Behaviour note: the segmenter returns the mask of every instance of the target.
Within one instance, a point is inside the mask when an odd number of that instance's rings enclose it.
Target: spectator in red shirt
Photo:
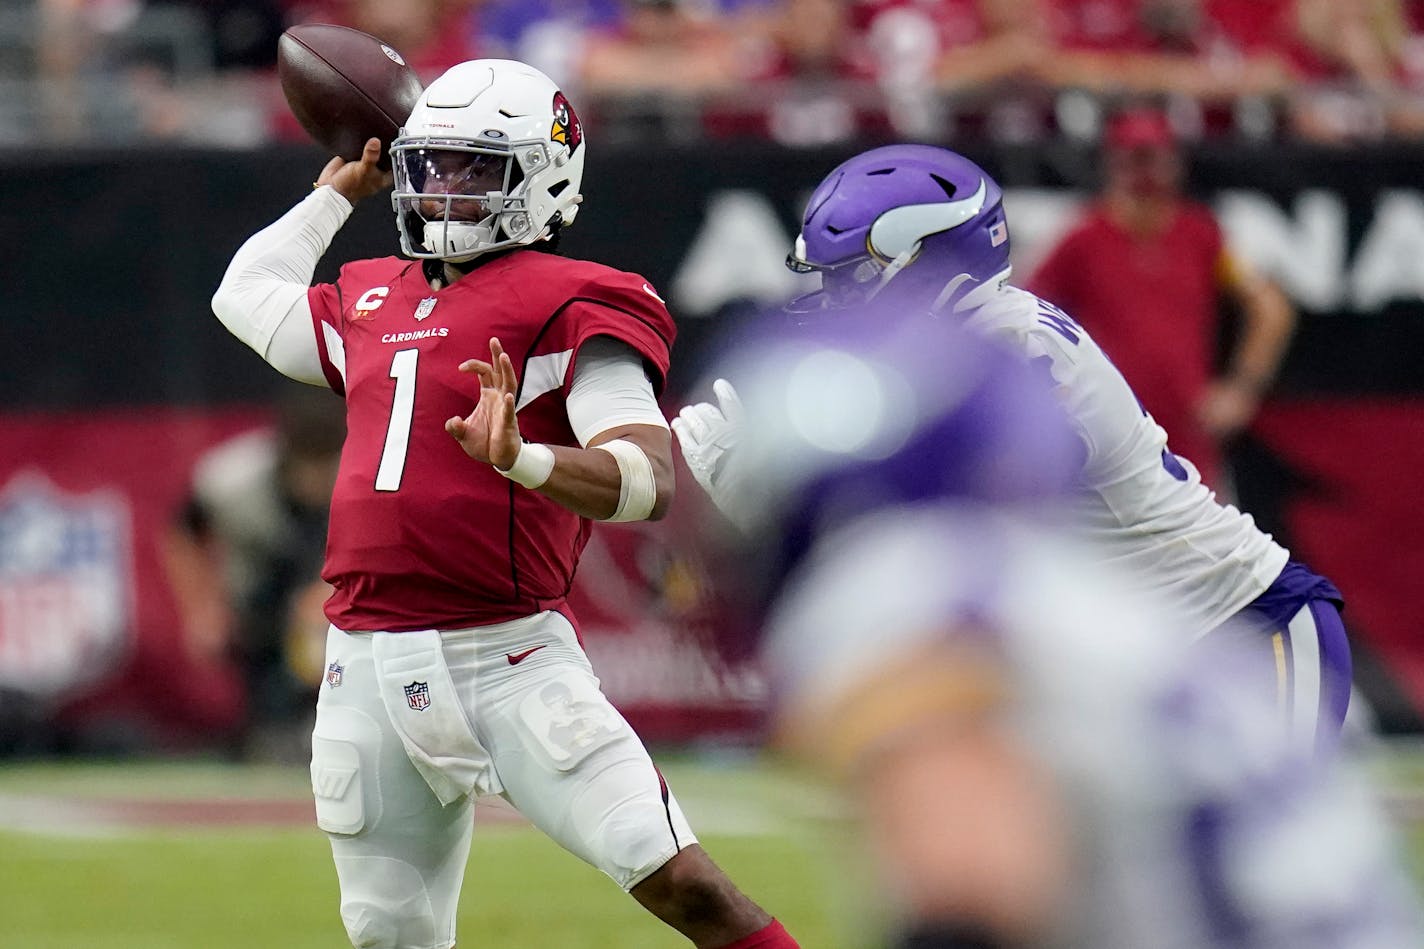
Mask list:
[[[291,23],[325,22],[349,26],[374,35],[401,53],[404,59],[428,82],[452,66],[475,56],[471,16],[477,0],[297,0],[290,3],[288,17]]]
[[[1380,137],[1391,124],[1407,132],[1413,110],[1400,101],[1400,93],[1411,77],[1409,42],[1412,12],[1402,0],[1209,0],[1209,11],[1234,48],[1248,55],[1272,55],[1287,63],[1297,81],[1290,91],[1289,118],[1293,133],[1313,140],[1339,142]]]
[[[683,0],[624,0],[621,22],[611,28],[593,31],[585,40],[578,70],[578,81],[583,89],[594,94],[626,95],[652,92],[676,96],[697,96],[725,90],[741,79],[737,39],[716,18],[704,16]]]
[[[1220,489],[1220,444],[1249,424],[1277,370],[1294,327],[1295,316],[1286,298],[1274,285],[1253,273],[1229,252],[1210,209],[1182,194],[1183,158],[1165,115],[1151,110],[1131,110],[1110,121],[1106,141],[1106,182],[1101,198],[1050,254],[1029,281],[1031,291],[1061,305],[1083,323],[1118,365],[1151,414],[1172,435],[1171,450],[1192,460],[1208,483]],[[1220,296],[1233,298],[1242,313],[1242,329],[1220,376],[1214,370]]]
[[[1103,92],[1185,96],[1207,103],[1230,101],[1241,95],[1275,95],[1288,91],[1292,74],[1288,59],[1266,44],[1238,42],[1229,29],[1261,30],[1260,22],[1243,14],[1226,18],[1229,26],[1215,16],[1215,10],[1224,0],[1050,0],[1047,23],[1059,54],[1040,61],[1040,75],[1050,85]],[[1278,0],[1260,0],[1259,8],[1273,7]]]
[[[1303,74],[1326,87],[1320,94],[1302,97],[1294,103],[1292,118],[1296,133],[1325,142],[1380,138],[1386,131],[1391,102],[1399,88],[1400,71],[1396,59],[1398,42],[1403,38],[1405,25],[1402,8],[1396,0],[1297,0],[1294,21],[1295,32],[1293,51]]]
[[[999,81],[1033,76],[1037,68],[1051,53],[1046,18],[1041,0],[940,0],[935,4],[908,4],[904,6],[929,10],[935,25],[940,52],[936,70],[940,89],[957,90]]]
[[[861,137],[882,137],[891,133],[882,88],[878,88],[880,60],[869,32],[886,5],[879,0],[853,5],[843,0],[784,0],[727,23],[739,34],[738,84],[710,104],[704,115],[704,129],[710,137],[768,137],[777,142],[802,147],[826,145]],[[930,55],[917,57],[924,60],[926,74],[932,66],[934,41],[922,19],[912,29],[911,50],[888,51],[903,63],[917,58],[914,50],[930,46]]]
[[[289,23],[332,23],[358,29],[373,35],[397,51],[425,82],[431,81],[451,66],[476,57],[471,18],[475,0],[301,0],[288,6]],[[281,139],[306,141],[307,135],[275,89],[271,104],[271,126],[273,135]]]

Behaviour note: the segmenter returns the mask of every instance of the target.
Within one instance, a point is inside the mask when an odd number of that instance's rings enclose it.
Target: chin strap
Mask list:
[[[885,268],[881,273],[876,285],[866,297],[867,302],[874,299],[899,272],[911,262],[919,248],[918,243],[915,246],[897,255]]]
[[[507,246],[457,257],[434,258],[440,264],[439,271],[432,276],[432,270],[426,270],[427,280],[433,284],[438,279],[448,286],[488,260],[507,252],[516,250],[523,246],[532,246],[553,237],[552,221],[539,234],[535,239],[527,244]]]
[[[950,280],[939,293],[930,307],[931,314],[937,315],[961,286],[973,279],[967,274],[959,274]]]

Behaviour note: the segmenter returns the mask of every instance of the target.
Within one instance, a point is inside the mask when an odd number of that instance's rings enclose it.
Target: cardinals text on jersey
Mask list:
[[[563,403],[581,344],[598,335],[625,341],[641,354],[657,390],[663,385],[675,329],[666,309],[640,276],[537,251],[520,251],[487,263],[433,294],[419,264],[390,258],[349,263],[336,283],[316,286],[309,295],[325,376],[333,389],[347,398],[348,433],[334,495],[324,577],[336,588],[326,612],[341,630],[393,630],[464,627],[498,622],[562,607],[591,524],[549,498],[511,483],[488,466],[472,462],[442,428],[445,418],[468,413],[477,396],[477,383],[456,368],[466,359],[488,352],[490,337],[499,337],[520,378],[518,409],[521,434],[530,441],[577,446]]]

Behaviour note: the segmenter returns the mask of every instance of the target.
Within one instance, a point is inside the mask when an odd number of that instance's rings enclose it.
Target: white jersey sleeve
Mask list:
[[[610,336],[596,336],[580,347],[566,401],[566,409],[572,429],[580,444],[585,447],[597,435],[612,428],[632,424],[644,424],[667,428],[640,354],[631,345]]]
[[[1076,524],[1105,552],[1107,559],[1142,580],[1150,590],[1172,598],[1194,628],[1204,633],[1216,627],[1264,592],[1285,567],[1289,553],[1256,526],[1251,516],[1218,501],[1189,460],[1170,453],[1167,434],[1142,407],[1123,376],[1082,327],[1058,307],[1018,288],[1007,288],[999,297],[969,315],[968,327],[1002,340],[1048,368],[1073,424],[1086,447],[1082,490],[1074,501]]]
[[[317,189],[272,224],[250,237],[235,254],[212,301],[213,311],[228,330],[286,376],[311,385],[326,386],[315,337],[308,293],[317,263],[353,209],[350,203],[330,186]]]

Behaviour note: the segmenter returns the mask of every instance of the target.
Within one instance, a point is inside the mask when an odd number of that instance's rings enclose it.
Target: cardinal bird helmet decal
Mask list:
[[[568,100],[561,90],[554,94],[553,105],[553,124],[549,136],[552,141],[567,145],[571,155],[577,151],[582,140],[582,130],[577,116]]]

